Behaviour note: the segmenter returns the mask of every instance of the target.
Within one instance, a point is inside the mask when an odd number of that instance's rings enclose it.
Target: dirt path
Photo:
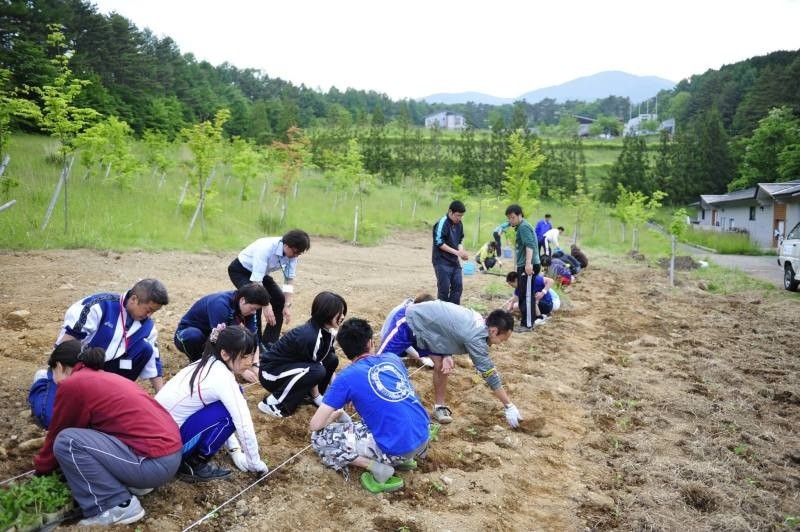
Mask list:
[[[800,516],[799,364],[796,354],[800,333],[780,327],[787,315],[799,315],[796,300],[755,296],[721,297],[701,291],[681,278],[678,289],[668,290],[662,271],[598,256],[564,296],[565,309],[532,335],[518,335],[492,351],[507,387],[526,419],[520,431],[509,430],[498,404],[475,375],[467,357],[457,357],[458,369],[449,386],[449,401],[456,418],[442,433],[418,471],[404,474],[408,488],[394,494],[373,496],[322,466],[309,449],[218,513],[200,530],[410,530],[747,529],[779,528],[788,516]],[[30,422],[25,399],[31,375],[45,360],[67,306],[82,296],[102,290],[121,291],[143,276],[161,277],[169,289],[172,303],[156,315],[166,372],[173,375],[185,361],[169,344],[179,317],[198,296],[228,288],[226,269],[231,255],[175,253],[110,253],[82,250],[0,254],[0,354],[4,370],[0,376],[0,480],[30,469],[31,440],[44,434]],[[366,249],[317,238],[298,271],[295,326],[319,289],[336,290],[347,299],[351,315],[365,317],[378,327],[385,313],[405,296],[434,288],[428,234],[400,234],[381,246]],[[148,516],[135,527],[141,531],[182,530],[249,484],[253,478],[237,472],[233,480],[200,487],[174,481],[142,499]],[[273,468],[308,445],[307,423],[312,411],[310,407],[285,420],[266,419],[254,406],[264,393],[256,386],[246,389],[264,455]],[[503,286],[498,276],[467,276],[464,303],[493,308],[503,300],[485,296]],[[422,369],[411,377],[426,405],[431,406],[431,372]],[[13,319],[10,311],[30,310],[28,318]]]

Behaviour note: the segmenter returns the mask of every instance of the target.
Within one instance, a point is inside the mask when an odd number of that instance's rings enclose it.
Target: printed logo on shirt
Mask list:
[[[113,324],[109,321],[107,321],[103,323],[103,326],[109,328],[113,329],[115,328],[115,324]]]
[[[372,390],[382,399],[392,402],[399,402],[413,395],[412,388],[407,378],[394,364],[387,362],[382,362],[370,368],[368,378]]]

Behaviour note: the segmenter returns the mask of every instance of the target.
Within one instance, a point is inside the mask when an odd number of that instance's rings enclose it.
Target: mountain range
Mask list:
[[[612,96],[628,97],[632,103],[642,102],[656,95],[659,91],[673,89],[675,82],[653,76],[639,76],[619,71],[605,71],[588,76],[577,78],[559,85],[536,89],[525,93],[515,98],[506,98],[475,92],[449,93],[438,93],[421,98],[424,102],[450,104],[473,102],[479,104],[498,105],[509,104],[519,100],[526,100],[529,104],[534,104],[546,98],[551,98],[559,102],[570,100],[578,100],[588,102]]]

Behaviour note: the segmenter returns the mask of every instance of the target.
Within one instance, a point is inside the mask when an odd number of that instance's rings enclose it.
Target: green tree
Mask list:
[[[132,176],[141,168],[132,151],[132,130],[126,122],[112,116],[105,120],[95,124],[79,135],[75,141],[75,146],[81,149],[81,159],[87,170],[87,177],[89,177],[92,168],[99,163],[101,166],[105,166],[106,170],[104,178],[124,189],[131,187]]]
[[[771,109],[766,117],[760,120],[751,137],[744,141],[744,154],[739,169],[739,176],[729,184],[729,190],[735,190],[749,187],[761,182],[779,182],[788,180],[798,177],[793,172],[797,169],[796,154],[800,144],[800,121],[789,107],[785,106]]]
[[[231,174],[240,182],[241,186],[239,197],[242,202],[247,200],[252,192],[251,188],[251,184],[263,171],[263,159],[256,149],[254,145],[253,141],[235,137],[231,143]]]
[[[304,167],[310,165],[311,155],[309,147],[310,141],[300,128],[290,127],[286,133],[288,138],[286,143],[274,141],[272,145],[276,153],[278,162],[281,169],[275,188],[281,199],[282,204],[280,221],[282,225],[288,213],[288,196]]]
[[[51,61],[57,70],[57,74],[52,84],[30,88],[33,93],[39,96],[42,102],[41,113],[38,117],[38,123],[41,128],[48,132],[60,142],[59,151],[63,164],[75,148],[74,143],[76,136],[100,116],[94,109],[74,106],[74,102],[88,82],[74,77],[68,65],[70,51],[65,49],[66,41],[59,25],[50,25],[51,32],[48,36],[48,44],[57,50],[57,54]]]
[[[206,204],[213,196],[211,187],[213,180],[213,171],[220,158],[223,139],[222,135],[223,127],[230,115],[228,109],[220,109],[216,114],[214,121],[205,121],[188,128],[182,129],[181,134],[193,156],[190,175],[196,187],[197,197],[197,206],[186,236],[188,238],[199,216],[203,233],[205,234],[205,216]]]
[[[629,135],[624,137],[622,149],[616,161],[609,170],[607,179],[603,184],[601,196],[604,201],[612,204],[617,201],[617,195],[620,190],[620,186],[626,190],[639,191],[648,196],[652,191],[652,184],[650,179],[649,164],[647,156],[645,140],[641,137]]]
[[[538,197],[540,192],[538,183],[532,179],[532,175],[545,159],[541,152],[539,140],[534,138],[526,142],[522,130],[517,130],[509,136],[509,155],[502,185],[503,194],[509,202],[521,204],[525,203],[529,204]]]
[[[639,242],[638,234],[641,226],[654,216],[661,206],[665,193],[661,191],[655,191],[649,196],[639,191],[628,191],[621,183],[618,187],[617,199],[614,210],[615,214],[623,223],[623,242],[625,241],[624,226],[630,226],[632,230],[631,249],[638,250]]]

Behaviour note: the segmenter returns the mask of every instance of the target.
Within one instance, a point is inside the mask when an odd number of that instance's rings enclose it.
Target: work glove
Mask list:
[[[321,394],[317,396],[312,398],[312,400],[316,406],[321,406],[323,402],[324,396],[325,395]]]
[[[257,462],[253,470],[253,472],[257,473],[261,475],[265,474],[269,472],[269,469],[267,465],[264,461],[260,461],[258,462]]]
[[[245,472],[248,471],[246,455],[238,447],[233,449],[229,449],[228,453],[233,464],[240,470]]]
[[[509,425],[513,428],[517,428],[522,418],[520,413],[516,406],[512,403],[505,407],[505,416]]]
[[[339,423],[352,423],[352,419],[343,409],[342,411],[338,418],[336,422]]]

